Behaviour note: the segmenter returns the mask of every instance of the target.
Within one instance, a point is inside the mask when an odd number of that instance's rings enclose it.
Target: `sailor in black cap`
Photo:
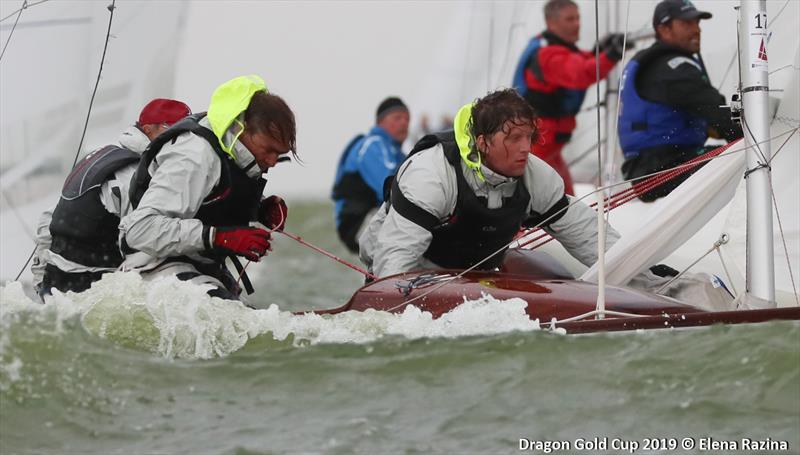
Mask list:
[[[710,13],[697,10],[689,0],[663,0],[656,7],[652,18],[657,40],[652,46],[638,53],[626,66],[624,71],[618,132],[625,159],[621,170],[626,179],[632,179],[677,166],[705,152],[704,145],[709,136],[730,141],[742,137],[741,128],[733,123],[729,110],[723,107],[727,100],[711,84],[700,54],[700,20],[713,17]],[[689,176],[688,172],[640,196],[643,201],[652,201],[669,193]]]
[[[352,253],[359,253],[357,237],[368,214],[384,202],[384,183],[387,177],[394,175],[405,157],[401,147],[408,135],[409,111],[405,103],[398,97],[388,97],[381,102],[376,111],[376,123],[367,134],[359,134],[345,147],[338,164],[332,194],[335,205],[334,211],[337,230],[340,239]]]

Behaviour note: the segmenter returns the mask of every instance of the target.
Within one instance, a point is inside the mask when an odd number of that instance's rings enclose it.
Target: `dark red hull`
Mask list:
[[[335,309],[316,312],[322,314],[332,314],[348,311],[364,311],[368,309],[400,313],[409,305],[431,313],[435,319],[452,310],[467,300],[476,300],[487,294],[499,300],[518,298],[527,302],[526,312],[530,318],[549,328],[563,328],[569,333],[578,333],[699,326],[721,323],[730,324],[763,322],[773,320],[800,320],[800,307],[757,310],[710,312],[660,296],[628,288],[606,286],[606,311],[620,312],[628,315],[606,315],[604,319],[597,319],[593,316],[574,321],[558,322],[590,313],[596,309],[597,285],[568,278],[569,274],[553,260],[545,255],[526,252],[513,252],[509,256],[500,272],[470,272],[457,278],[458,270],[441,270],[406,273],[385,278],[366,285],[357,291],[346,305]]]

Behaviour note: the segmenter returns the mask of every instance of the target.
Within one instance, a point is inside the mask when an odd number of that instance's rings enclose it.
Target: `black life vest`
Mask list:
[[[335,183],[332,190],[331,197],[334,200],[344,200],[344,205],[341,211],[352,216],[360,214],[362,218],[372,209],[379,206],[379,202],[374,191],[365,181],[360,172],[343,172],[342,169],[350,153],[354,147],[365,135],[359,134],[348,143],[341,155],[337,168],[337,174],[341,174]]]
[[[204,139],[210,144],[221,161],[222,167],[220,181],[210,195],[206,197],[194,218],[201,220],[205,225],[216,226],[245,225],[256,218],[265,183],[263,179],[251,179],[221,147],[215,133],[198,122],[207,114],[203,112],[189,116],[178,122],[153,140],[143,153],[130,187],[130,197],[133,208],[137,207],[149,185],[151,180],[148,168],[165,144],[185,133],[190,132]]]
[[[523,54],[518,65],[519,76],[515,76],[515,85],[519,84],[518,91],[534,108],[539,116],[550,118],[574,117],[579,112],[587,90],[571,89],[563,87],[554,87],[549,90],[531,88],[526,85],[524,78],[524,71],[529,69],[540,84],[551,85],[545,81],[543,72],[539,63],[539,53],[542,48],[553,45],[563,46],[574,53],[580,53],[579,49],[574,45],[566,42],[551,32],[545,31],[538,37],[533,38],[527,49]]]
[[[104,267],[113,269],[119,266],[123,259],[118,243],[119,216],[108,211],[100,200],[101,186],[118,170],[139,160],[140,154],[111,144],[91,153],[77,163],[65,181],[59,201],[53,213],[49,229],[52,237],[51,251],[73,262],[90,267]],[[112,191],[120,192],[115,187]]]
[[[402,193],[395,178],[391,186],[390,204],[401,215],[431,232],[433,236],[431,243],[423,256],[440,266],[446,268],[465,269],[473,266],[494,252],[499,250],[509,243],[529,216],[528,211],[530,195],[521,179],[518,183],[515,192],[511,197],[505,198],[501,207],[494,209],[489,209],[485,198],[478,197],[469,186],[463,174],[461,166],[461,158],[454,133],[452,131],[424,136],[409,154],[408,159],[418,152],[442,143],[445,157],[456,172],[458,192],[457,201],[453,214],[445,222],[409,201]],[[479,269],[490,269],[498,267],[503,261],[505,251],[495,255],[480,265]]]

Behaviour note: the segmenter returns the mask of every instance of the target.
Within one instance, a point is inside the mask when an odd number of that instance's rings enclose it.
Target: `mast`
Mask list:
[[[747,192],[747,245],[746,282],[747,294],[771,302],[775,301],[774,255],[772,219],[771,174],[767,165],[771,157],[769,138],[769,93],[767,43],[768,34],[767,27],[766,0],[741,0],[740,7],[739,33],[740,89],[744,111],[742,121],[747,157],[746,186]]]
[[[620,61],[607,75],[606,80],[605,113],[605,143],[606,147],[605,154],[605,163],[603,171],[602,181],[609,183],[618,182],[618,167],[620,163],[617,160],[617,120],[619,96],[618,90],[621,71],[624,62]],[[607,33],[616,32],[620,30],[620,1],[616,1],[609,4],[606,10],[607,14]]]

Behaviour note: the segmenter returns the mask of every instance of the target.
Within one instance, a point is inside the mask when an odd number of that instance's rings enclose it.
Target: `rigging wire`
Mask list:
[[[595,46],[595,60],[596,78],[595,82],[597,106],[596,107],[596,117],[597,145],[598,167],[598,186],[602,186],[602,149],[600,141],[601,139],[601,125],[600,92],[600,72],[599,25],[599,4],[598,0],[595,0],[595,31],[597,46]]]
[[[598,312],[597,319],[603,319],[605,310],[605,252],[607,241],[606,221],[603,208],[605,192],[597,192],[597,199],[598,206],[597,217],[597,256],[598,270],[597,303],[596,309]],[[599,1],[595,0],[594,4],[595,14],[595,37],[597,45],[595,47],[595,81],[597,106],[596,107],[597,137],[598,171],[597,179],[599,188],[603,186],[603,171],[601,134],[600,75]]]
[[[795,299],[799,307],[800,305],[800,299],[794,279],[791,263],[790,255],[789,254],[785,235],[775,193],[771,178],[769,179],[771,196],[775,207],[775,211],[781,237],[782,244],[786,258],[789,275]],[[791,139],[792,135],[790,135],[772,156],[770,162],[775,159],[778,154],[788,142]]]
[[[778,72],[788,68],[792,68],[796,71],[800,71],[800,67],[797,67],[792,64],[788,64],[783,66],[769,72],[768,74],[771,75]],[[772,91],[774,90],[769,90]]]
[[[1,23],[13,16],[19,12],[21,12],[23,9],[30,8],[39,4],[46,2],[50,0],[42,0],[35,2],[29,3],[28,4],[27,0],[23,1],[23,6],[17,10],[16,10],[0,20],[0,24]]]
[[[737,43],[737,50],[731,57],[730,61],[722,78],[720,83],[717,86],[722,87],[726,81],[732,67],[739,54],[738,42]],[[778,19],[789,4],[791,0],[786,0],[784,4],[778,12],[772,19],[767,22],[767,27],[769,27]],[[738,31],[737,33],[737,41],[738,41]]]
[[[19,9],[15,21],[9,34],[9,36],[3,48],[1,53],[0,51],[0,62],[4,55],[13,35],[14,31],[21,16],[22,12],[27,6],[27,0],[24,0],[22,8]]]
[[[491,79],[491,70],[493,61],[493,57],[494,23],[495,16],[494,15],[494,3],[489,3],[490,12],[489,25],[487,57],[486,74],[486,91],[489,92],[492,86]]]
[[[614,116],[612,119],[613,127],[610,131],[612,135],[611,157],[612,155],[611,169],[616,169],[617,148],[618,136],[616,133],[618,126],[619,117],[621,106],[622,81],[622,77],[619,77],[617,88],[617,96],[616,111]],[[629,21],[631,0],[628,0],[626,10],[626,17],[623,38],[623,43],[622,56],[620,62],[625,62],[627,43]]]
[[[611,210],[631,200],[635,199],[638,193],[634,191],[636,187],[654,177],[665,177],[669,174],[675,171],[681,171],[685,168],[691,168],[718,158],[731,156],[736,153],[743,152],[756,146],[749,146],[738,149],[729,149],[737,142],[733,142],[721,147],[724,151],[716,155],[705,154],[710,156],[703,158],[698,157],[688,162],[669,168],[639,177],[609,185],[605,188],[610,188],[628,183],[632,186],[613,195],[609,199],[611,203],[607,210]],[[542,234],[532,239],[523,240],[528,236],[536,232],[538,228],[535,227],[525,230],[524,234],[516,236],[519,243],[517,247],[522,248],[538,240],[548,237],[548,234]],[[761,143],[770,142],[788,134],[788,137],[773,155],[773,159],[780,153],[793,134],[800,131],[800,126],[783,132],[769,138]],[[527,249],[536,249],[553,239],[551,237],[538,244],[534,245]],[[650,186],[646,186],[641,189],[642,193],[664,182],[655,182]],[[633,183],[641,178],[643,180],[638,183]],[[623,197],[627,192],[632,192],[628,195]]]
[[[760,165],[751,170],[747,170],[750,172],[757,170],[760,167],[768,167],[771,160],[772,159],[768,159],[757,142],[754,135],[749,126],[746,115],[744,111],[742,111],[741,116],[742,123],[753,142],[756,146],[756,150],[763,162],[758,164]]]
[[[30,229],[23,217],[20,214],[16,208],[13,204],[10,197],[8,195],[5,190],[0,190],[0,193],[8,206],[10,207],[17,220],[22,226],[25,233],[32,241],[33,239],[30,234]]]
[[[112,25],[116,0],[112,0],[111,5],[106,6],[110,13],[108,25],[102,54],[99,68],[95,84],[90,101],[80,141],[72,164],[73,168],[78,159],[85,137],[94,101],[101,77],[104,63],[111,34],[110,33]]]
[[[97,91],[101,77],[104,63],[111,34],[110,33],[113,21],[116,0],[112,0],[111,4],[106,7],[110,13],[106,35],[100,64],[95,84],[89,104],[88,110],[84,126],[79,145],[76,152],[71,168],[74,167],[78,159],[85,137],[88,128],[88,124]],[[34,245],[34,249],[26,260],[16,277],[14,281],[18,280],[30,262],[37,248]]]
[[[787,262],[787,265],[794,295],[797,305],[800,306],[800,297],[799,297],[792,270],[791,263],[786,240],[778,207],[774,189],[771,178],[769,179],[771,196],[775,207],[775,213],[777,219],[783,247]]]
[[[503,57],[503,62],[497,74],[497,79],[504,75],[510,58],[512,47],[512,40],[515,30],[525,24],[525,22],[512,22],[507,35],[505,47],[506,51]],[[524,6],[528,4],[519,2],[513,4],[512,19],[520,17],[522,16],[517,13],[517,7],[521,4]]]
[[[674,277],[657,289],[654,293],[659,294],[677,280],[684,274],[712,252],[716,250],[719,250],[720,246],[728,242],[728,236],[724,233],[718,240],[714,242],[713,246],[707,251],[686,267]]]
[[[589,148],[573,159],[567,163],[567,167],[571,167],[581,161],[588,156],[597,148],[597,144],[592,144]],[[602,140],[605,141],[605,138]]]
[[[460,91],[460,100],[464,100],[468,96],[466,93],[466,86],[467,76],[470,70],[469,63],[470,49],[472,49],[472,44],[473,34],[468,31],[473,29],[473,25],[475,13],[475,3],[472,3],[470,13],[469,26],[467,29],[467,46],[464,47],[465,53],[463,60],[463,66]]]
[[[728,269],[720,248],[717,248],[716,250],[722,266],[728,280],[728,283],[733,291],[733,294],[737,296],[739,294],[735,287],[733,278]]]
[[[771,164],[775,159],[780,152],[788,142],[791,138],[793,133],[800,131],[800,127],[797,127],[792,130],[789,130],[790,133],[786,140],[783,142],[772,156],[767,164]],[[780,136],[776,136],[775,138],[779,137]]]
[[[10,15],[5,18],[7,18],[16,14],[17,16],[11,29],[7,40],[0,53],[0,60],[1,62],[13,35],[22,13],[22,11],[28,7],[27,0],[23,0],[22,7]],[[0,190],[0,192],[14,215],[21,224],[26,235],[33,240],[30,235],[30,230],[22,216],[21,216],[8,195],[5,190]],[[33,251],[23,267],[23,271],[33,254]]]

